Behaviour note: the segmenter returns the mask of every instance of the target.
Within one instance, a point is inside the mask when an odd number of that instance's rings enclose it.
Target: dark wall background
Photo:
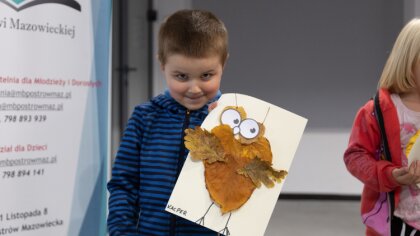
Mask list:
[[[379,77],[393,43],[403,25],[403,1],[363,0],[319,0],[315,1],[299,0],[278,1],[268,0],[255,1],[251,0],[192,0],[192,8],[211,10],[224,21],[230,34],[230,55],[222,83],[222,92],[238,92],[257,97],[275,104],[309,119],[308,129],[350,128],[357,109],[369,99],[375,91]]]

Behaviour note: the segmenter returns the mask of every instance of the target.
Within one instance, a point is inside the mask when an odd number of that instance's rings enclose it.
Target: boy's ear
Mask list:
[[[223,67],[223,69],[224,69],[229,58],[229,55],[231,54],[228,53],[225,60]]]
[[[159,56],[160,55],[156,54],[156,59],[159,63],[161,71],[164,71],[164,66],[159,58]]]

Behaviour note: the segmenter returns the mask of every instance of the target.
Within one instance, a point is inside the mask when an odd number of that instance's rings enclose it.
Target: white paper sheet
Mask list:
[[[204,226],[213,230],[219,232],[225,228],[227,222],[230,235],[237,236],[237,235],[244,236],[248,235],[253,236],[264,235],[267,226],[275,206],[283,185],[287,180],[287,176],[281,183],[276,183],[274,187],[269,189],[263,185],[255,190],[248,201],[240,208],[232,212],[231,217],[229,213],[222,215],[218,206],[214,205],[209,209],[212,202],[205,185],[204,172],[204,166],[202,161],[194,161],[188,156],[169,201],[166,210],[167,211],[191,221],[195,222],[201,218],[209,208],[204,221]],[[265,136],[269,141],[272,149],[273,157],[273,168],[277,170],[289,170],[306,125],[307,119],[261,100],[246,95],[238,94],[225,94],[219,99],[217,107],[208,115],[201,127],[209,131],[214,127],[220,124],[220,117],[221,113],[226,106],[240,106],[244,107],[248,118],[252,118],[259,122],[264,122],[265,129]]]

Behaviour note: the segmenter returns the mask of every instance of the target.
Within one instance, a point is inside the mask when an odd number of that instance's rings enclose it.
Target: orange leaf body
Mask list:
[[[256,142],[249,144],[242,144],[233,136],[231,128],[226,125],[218,125],[211,132],[219,139],[225,153],[225,162],[216,162],[212,163],[204,162],[205,168],[205,178],[206,186],[211,198],[220,206],[222,214],[240,208],[249,199],[256,187],[251,179],[243,175],[238,174],[237,170],[241,169],[245,166],[250,163],[253,158],[257,156],[261,159],[271,163],[272,159],[272,155],[269,143],[267,139],[260,136]]]

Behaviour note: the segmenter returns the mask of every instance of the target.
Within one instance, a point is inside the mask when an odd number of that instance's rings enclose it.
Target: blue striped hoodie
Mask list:
[[[166,206],[188,152],[185,148],[183,143],[184,129],[202,125],[201,124],[208,113],[208,105],[196,111],[189,111],[173,99],[168,91],[158,96],[146,103],[136,107],[129,120],[121,141],[112,170],[112,176],[107,186],[110,194],[109,201],[108,229],[111,236],[124,235],[145,235],[149,236],[158,235],[215,235],[218,234],[201,226],[171,214],[165,211]]]

